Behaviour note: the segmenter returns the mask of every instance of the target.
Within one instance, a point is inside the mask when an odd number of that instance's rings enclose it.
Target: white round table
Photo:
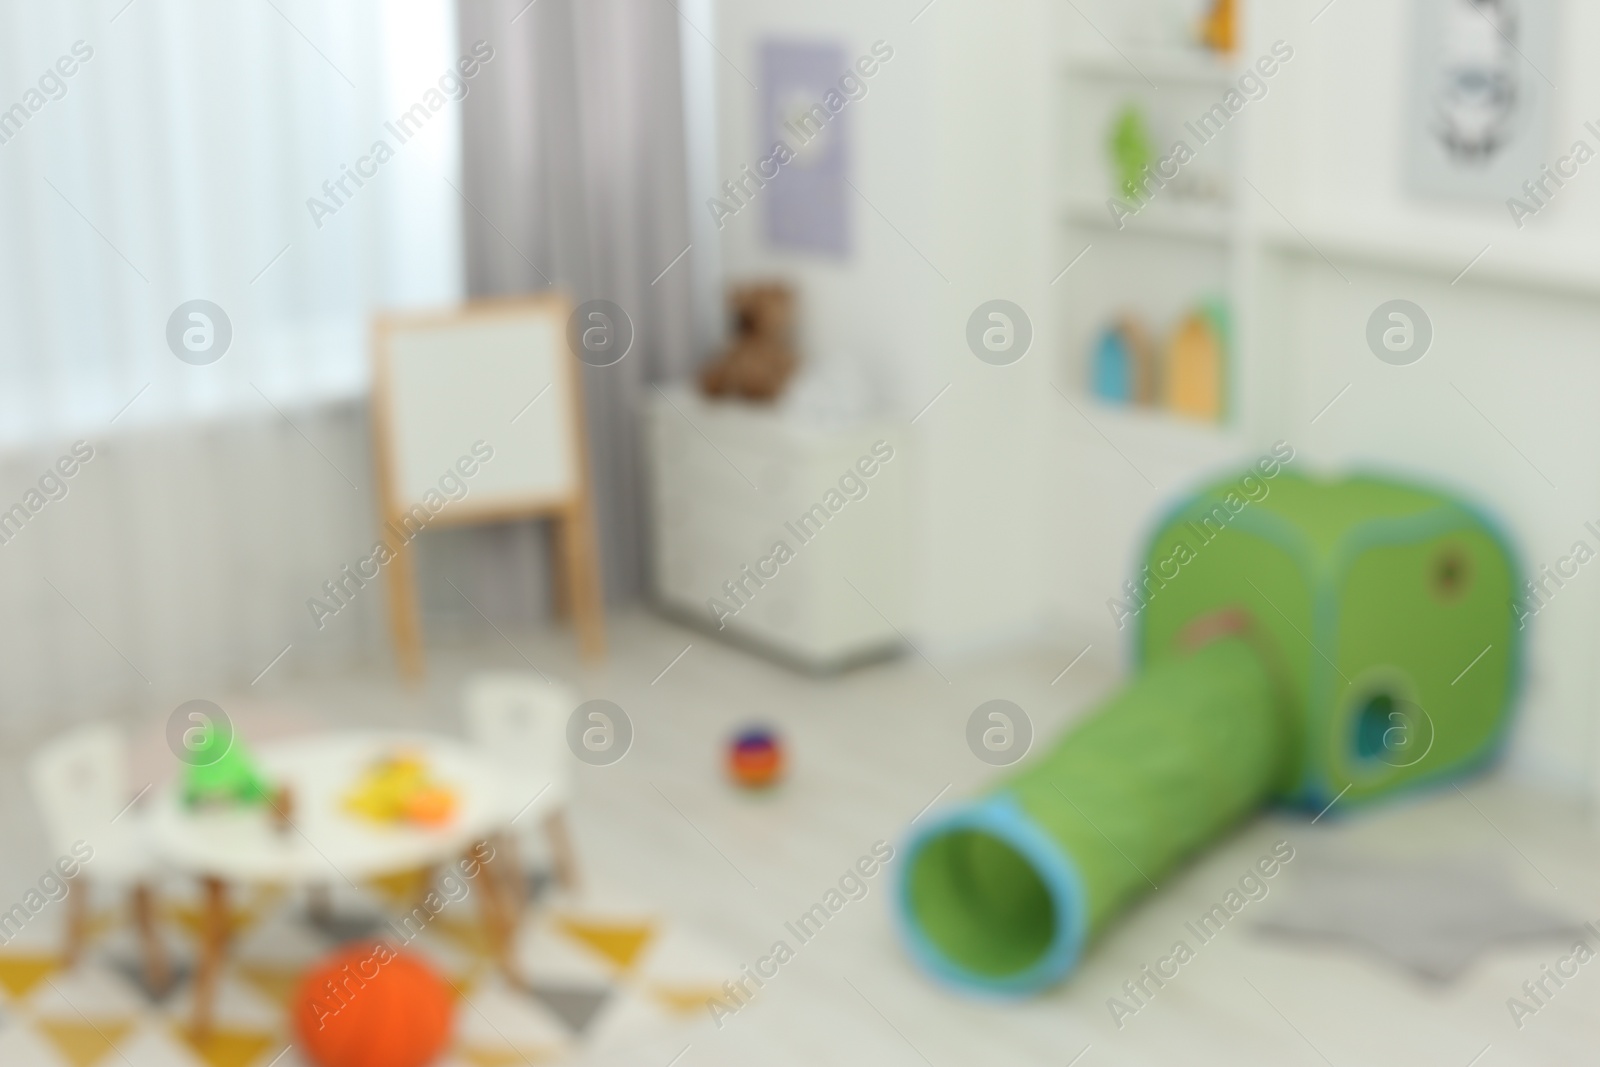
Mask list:
[[[286,826],[270,802],[233,809],[193,809],[184,804],[182,775],[156,796],[149,822],[151,847],[172,870],[201,878],[205,891],[205,933],[196,977],[194,1030],[206,1033],[228,932],[227,889],[231,884],[268,884],[315,888],[457,862],[506,827],[516,813],[508,807],[512,792],[491,760],[459,740],[440,735],[378,731],[338,731],[273,743],[250,750],[254,761],[273,789],[288,787],[292,798]],[[379,823],[345,810],[345,799],[365,770],[379,760],[404,751],[422,756],[433,780],[457,793],[456,812],[446,824],[435,828]],[[483,892],[482,913],[503,965],[509,969],[509,945],[515,934],[516,909],[485,864],[471,884]]]
[[[509,793],[493,763],[462,742],[445,736],[375,731],[339,731],[264,745],[250,754],[273,787],[287,787],[293,794],[288,826],[283,826],[270,803],[228,810],[194,810],[183,804],[181,775],[157,800],[150,821],[151,840],[161,859],[179,872],[237,882],[299,886],[351,882],[451,861],[507,824],[516,812],[505,810]],[[435,781],[456,791],[458,802],[454,817],[440,828],[378,823],[345,810],[344,799],[366,768],[385,756],[405,750],[423,756]]]

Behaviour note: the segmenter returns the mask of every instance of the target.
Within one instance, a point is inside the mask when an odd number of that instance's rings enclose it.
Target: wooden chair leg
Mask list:
[[[69,890],[67,901],[66,936],[64,950],[64,962],[67,967],[75,966],[82,954],[87,938],[89,907],[89,882],[81,874],[67,881]]]
[[[420,680],[424,672],[424,649],[415,573],[415,550],[413,546],[390,544],[396,555],[385,568],[389,582],[389,605],[391,629],[398,669],[403,678],[413,682]]]
[[[490,952],[504,977],[515,987],[524,984],[516,968],[513,950],[518,930],[517,916],[509,909],[504,888],[500,883],[501,873],[492,865],[486,864],[481,868],[478,880],[480,899],[480,911]],[[468,852],[469,858],[475,855],[475,849]]]
[[[413,909],[420,907],[426,910],[426,899],[432,891],[439,874],[438,865],[431,864],[417,869],[413,874],[413,883],[411,891]]]
[[[307,914],[313,922],[324,926],[330,924],[333,917],[332,896],[330,886],[324,882],[307,886]]]
[[[229,935],[229,920],[226,884],[219,879],[207,878],[203,880],[203,915],[200,951],[194,986],[194,1010],[192,1028],[194,1037],[203,1040],[210,1036],[220,974]]]
[[[560,523],[563,528],[560,536],[566,567],[566,576],[574,620],[578,634],[581,653],[586,660],[602,659],[605,652],[603,613],[603,593],[595,534],[589,502],[585,497],[568,510]]]
[[[558,809],[550,814],[545,821],[545,830],[551,847],[552,859],[558,885],[571,892],[577,888],[579,882],[575,852],[564,810]]]
[[[164,944],[161,938],[156,919],[155,895],[149,885],[143,883],[134,886],[131,892],[131,905],[140,942],[145,981],[150,992],[154,997],[160,997],[167,991],[171,978],[171,971]]]
[[[496,856],[496,864],[502,866],[507,892],[507,904],[513,916],[520,916],[527,903],[526,880],[519,861],[519,852],[514,831],[508,830],[495,838]]]

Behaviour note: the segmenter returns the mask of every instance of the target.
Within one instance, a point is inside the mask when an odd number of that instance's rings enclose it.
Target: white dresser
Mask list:
[[[906,433],[885,421],[835,429],[809,425],[770,407],[705,399],[684,387],[650,394],[646,437],[654,517],[654,582],[659,603],[673,613],[721,635],[755,645],[805,669],[827,671],[896,651],[904,644],[896,629],[905,630],[913,552],[909,515],[912,459]]]

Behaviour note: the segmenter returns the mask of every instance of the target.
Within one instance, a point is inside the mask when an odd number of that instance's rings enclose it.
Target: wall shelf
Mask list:
[[[1113,404],[1092,395],[1076,391],[1066,393],[1094,427],[1114,435],[1119,432],[1146,434],[1164,439],[1172,445],[1197,444],[1208,447],[1215,447],[1228,441],[1233,434],[1229,424],[1192,419],[1161,408],[1136,405]]]
[[[1063,217],[1072,224],[1105,230],[1109,232],[1213,242],[1227,242],[1233,231],[1233,214],[1227,206],[1156,200],[1131,217],[1119,228],[1113,220],[1105,199],[1096,200],[1086,195],[1068,195],[1063,202]]]
[[[1070,50],[1061,64],[1063,71],[1072,76],[1134,82],[1155,87],[1208,85],[1221,86],[1232,82],[1237,74],[1231,59],[1197,48],[1125,49],[1120,52],[1105,47]]]
[[[1280,252],[1317,258],[1325,255],[1336,264],[1361,264],[1429,274],[1453,282],[1489,281],[1586,297],[1600,296],[1600,256],[1580,251],[1570,239],[1547,233],[1519,232],[1506,225],[1431,225],[1406,222],[1339,217],[1308,211],[1295,211],[1293,227],[1275,215],[1262,215],[1258,236],[1264,244]]]
[[[1110,404],[1079,391],[1064,392],[1072,404],[1061,423],[1061,441],[1080,467],[1071,477],[1087,493],[1108,479],[1125,493],[1153,487],[1159,495],[1202,481],[1239,465],[1239,454],[1245,443],[1233,423],[1215,423],[1192,420],[1161,409]],[[1121,464],[1126,464],[1144,480],[1128,477]]]
[[[1254,207],[1241,177],[1243,130],[1230,127],[1227,141],[1185,163],[1182,178],[1155,191],[1144,207],[1119,221],[1107,207],[1116,190],[1109,142],[1119,115],[1128,105],[1140,109],[1151,142],[1169,146],[1177,136],[1194,143],[1180,125],[1223,96],[1239,74],[1232,59],[1196,48],[1132,49],[1119,53],[1073,25],[1074,38],[1057,52],[1059,119],[1054,131],[1061,168],[1056,180],[1057,258],[1064,263],[1093,244],[1093,267],[1057,289],[1062,342],[1060,387],[1067,401],[1059,439],[1064,458],[1058,470],[1061,498],[1102,500],[1119,518],[1082,533],[1087,566],[1068,569],[1074,614],[1082,603],[1103,604],[1106,571],[1120,572],[1127,552],[1143,538],[1143,518],[1183,489],[1241,466],[1253,450],[1251,398],[1245,389],[1255,256],[1265,239],[1248,224]],[[1162,408],[1113,404],[1090,394],[1095,348],[1104,328],[1126,313],[1141,320],[1164,367],[1174,331],[1202,300],[1223,299],[1237,328],[1230,332],[1222,385],[1230,417],[1221,423],[1192,419]],[[1083,626],[1099,623],[1093,611],[1084,608]]]

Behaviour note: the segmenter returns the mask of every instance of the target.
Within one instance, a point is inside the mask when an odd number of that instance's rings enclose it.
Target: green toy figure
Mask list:
[[[1116,185],[1121,195],[1132,198],[1142,194],[1145,173],[1155,157],[1148,125],[1141,109],[1135,104],[1128,104],[1120,112],[1113,124],[1109,143],[1109,147],[1116,177]]]
[[[192,725],[182,733],[183,760],[187,765],[183,794],[184,802],[190,806],[242,806],[259,804],[272,798],[275,792],[237,738],[226,715],[214,703],[192,700],[186,718]]]

